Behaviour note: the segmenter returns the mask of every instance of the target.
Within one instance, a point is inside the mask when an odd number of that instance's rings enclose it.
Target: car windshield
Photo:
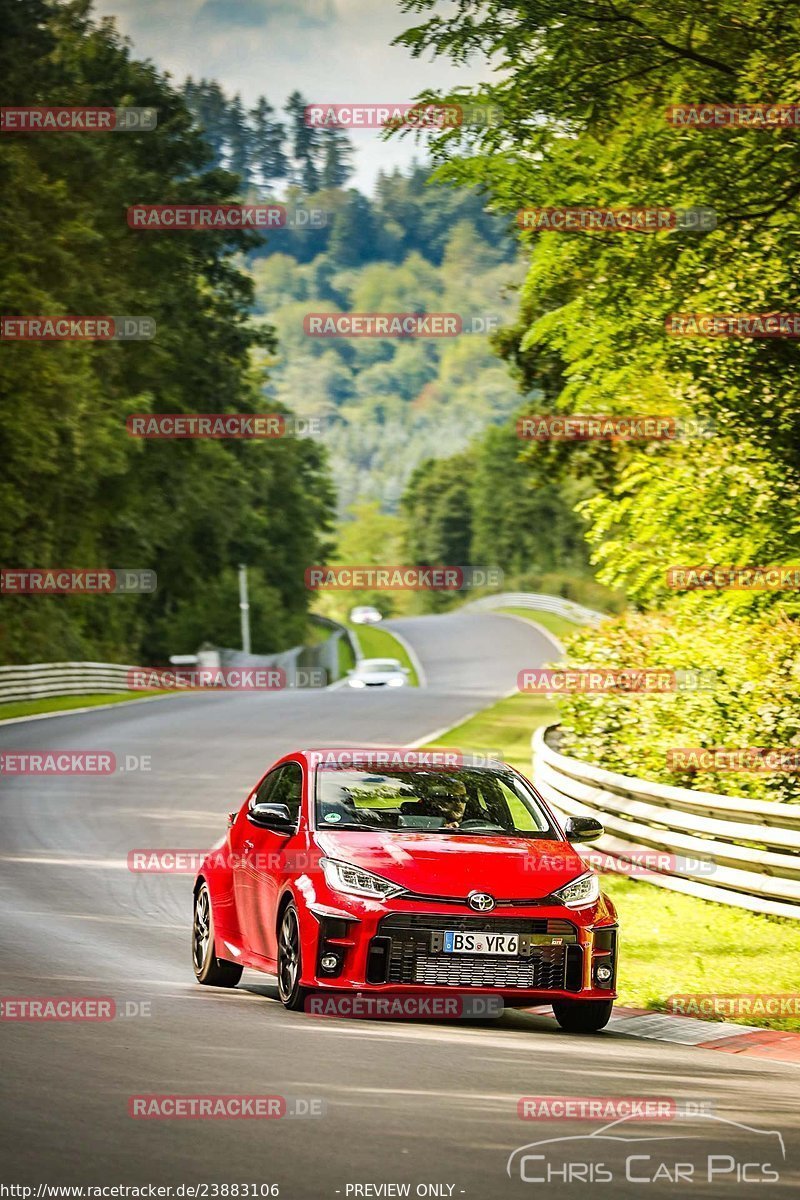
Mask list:
[[[359,672],[387,672],[399,669],[399,664],[397,660],[385,659],[369,659],[360,661],[358,668]]]
[[[481,835],[558,836],[535,795],[515,774],[484,768],[464,768],[456,770],[357,770],[325,766],[317,770],[316,797],[316,824],[318,829],[379,830],[388,832],[410,830],[420,833],[472,833]]]

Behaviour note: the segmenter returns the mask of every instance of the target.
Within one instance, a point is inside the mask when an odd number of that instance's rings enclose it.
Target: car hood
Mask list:
[[[498,899],[541,899],[586,871],[588,867],[567,841],[509,836],[482,836],[469,834],[404,831],[400,832],[319,830],[313,835],[323,854],[352,864],[380,875],[410,891],[431,896],[464,897],[472,890],[488,891]]]

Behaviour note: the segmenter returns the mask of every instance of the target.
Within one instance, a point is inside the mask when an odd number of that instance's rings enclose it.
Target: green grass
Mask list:
[[[411,686],[420,686],[416,670],[404,646],[390,632],[377,626],[367,625],[349,626],[354,630],[364,658],[381,658],[385,657],[397,659],[401,664],[409,669],[408,681]]]
[[[798,993],[798,963],[800,959],[800,922],[760,916],[746,911],[672,892],[643,880],[612,874],[603,875],[603,888],[619,910],[621,939],[618,987],[620,1005],[666,1011],[669,996],[702,993],[747,995]],[[554,704],[538,696],[518,694],[500,701],[436,739],[436,745],[497,753],[528,777],[531,773],[530,738],[535,727],[558,719]],[[800,1017],[725,1017],[737,1023],[786,1030],[800,1030]]]
[[[540,625],[559,638],[567,637],[578,630],[581,626],[557,614],[524,608],[512,607],[493,610],[502,613],[504,612],[527,619]]]
[[[343,677],[355,664],[355,658],[348,639],[342,636],[337,643],[339,678]]]
[[[68,711],[72,709],[112,704],[152,696],[170,694],[165,691],[131,691],[122,693],[75,695],[16,702],[0,705],[0,720],[49,712]]]
[[[709,994],[798,993],[798,963],[800,959],[800,922],[767,917],[673,892],[646,882],[615,875],[603,876],[603,887],[618,908],[621,930],[621,943],[618,987],[620,1005],[665,1010],[670,995]],[[745,1017],[724,1019],[744,1024],[800,1031],[800,1018]]]
[[[538,725],[553,723],[557,718],[556,708],[551,702],[537,695],[519,693],[502,700],[449,730],[436,740],[436,745],[443,747],[451,746],[466,750],[498,753],[505,760],[528,776],[531,768],[531,734]]]

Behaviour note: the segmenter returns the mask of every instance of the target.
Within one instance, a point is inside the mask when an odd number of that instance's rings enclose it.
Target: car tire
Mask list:
[[[577,1001],[569,1000],[567,1001],[554,1001],[552,1005],[554,1015],[561,1028],[567,1032],[586,1033],[597,1032],[606,1026],[612,1014],[613,1001],[599,1000]]]
[[[204,881],[196,890],[192,934],[192,956],[194,973],[198,982],[204,985],[220,987],[234,987],[240,980],[244,968],[237,964],[218,958],[216,954],[212,908],[208,886]]]
[[[308,990],[300,985],[302,975],[302,960],[299,917],[295,902],[289,902],[282,913],[278,933],[277,973],[279,997],[285,1008],[296,1011],[303,1009]]]

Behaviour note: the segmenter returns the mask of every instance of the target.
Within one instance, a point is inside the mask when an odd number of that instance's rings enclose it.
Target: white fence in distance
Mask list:
[[[532,737],[533,781],[544,798],[561,816],[593,816],[602,822],[607,833],[595,845],[619,861],[622,872],[637,876],[637,869],[626,870],[626,864],[635,864],[642,851],[657,851],[669,856],[664,869],[646,873],[647,882],[687,894],[768,915],[800,919],[800,805],[749,799],[670,786],[621,775],[560,753],[551,745],[558,726],[537,729]]]
[[[464,608],[486,610],[502,608],[522,608],[552,613],[561,616],[578,624],[596,624],[605,619],[606,615],[587,608],[564,598],[545,594],[505,592],[482,597],[464,606]]]

